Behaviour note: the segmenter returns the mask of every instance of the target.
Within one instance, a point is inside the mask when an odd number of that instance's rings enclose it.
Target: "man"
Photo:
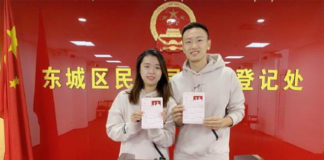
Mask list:
[[[229,160],[229,145],[230,127],[235,125],[241,121],[244,116],[244,96],[239,82],[234,71],[228,67],[226,67],[220,54],[208,55],[206,52],[210,49],[211,43],[208,30],[205,26],[199,23],[191,23],[183,28],[182,32],[183,50],[187,59],[184,63],[183,67],[183,71],[174,76],[171,80],[171,85],[174,97],[178,105],[172,109],[172,115],[173,119],[180,130],[176,144],[174,154],[176,160]],[[182,114],[184,109],[182,100],[184,92],[204,92],[205,96],[205,118],[203,124],[182,124]]]

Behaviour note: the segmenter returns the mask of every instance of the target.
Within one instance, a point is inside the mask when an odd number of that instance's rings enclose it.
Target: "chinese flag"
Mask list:
[[[39,16],[38,41],[37,47],[36,70],[35,84],[34,103],[34,111],[37,115],[40,128],[40,138],[39,153],[40,151],[39,157],[35,155],[35,159],[46,160],[56,160],[60,159],[59,156],[59,150],[58,141],[59,143],[58,135],[56,119],[54,99],[53,92],[50,88],[44,88],[43,85],[45,84],[44,79],[44,73],[42,73],[42,69],[47,69],[49,65],[49,60],[48,56],[45,29],[43,23],[42,12]]]
[[[30,132],[28,119],[26,102],[24,92],[23,82],[20,61],[19,54],[17,49],[18,43],[16,35],[16,29],[13,20],[11,12],[10,4],[9,0],[4,0],[4,10],[3,25],[4,23],[3,32],[4,36],[3,41],[3,50],[1,56],[0,90],[0,116],[4,119],[5,141],[5,151],[4,160],[32,160],[33,158]]]

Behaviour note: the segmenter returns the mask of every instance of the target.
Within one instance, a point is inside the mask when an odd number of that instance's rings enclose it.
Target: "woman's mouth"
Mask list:
[[[156,78],[153,76],[147,76],[147,79],[151,81],[152,81]]]

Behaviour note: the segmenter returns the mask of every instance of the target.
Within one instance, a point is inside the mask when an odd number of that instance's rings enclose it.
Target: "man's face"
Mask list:
[[[206,60],[207,50],[209,50],[211,42],[210,41],[208,38],[207,34],[203,29],[199,28],[193,28],[185,31],[183,35],[183,51],[190,63],[191,62],[197,62],[201,61]]]

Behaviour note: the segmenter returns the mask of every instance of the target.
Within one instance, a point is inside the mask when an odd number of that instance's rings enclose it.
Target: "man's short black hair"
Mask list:
[[[193,28],[200,28],[204,30],[207,34],[207,38],[209,39],[209,33],[208,28],[204,25],[200,23],[196,22],[194,22],[187,24],[182,30],[182,38],[185,32],[186,31]]]

